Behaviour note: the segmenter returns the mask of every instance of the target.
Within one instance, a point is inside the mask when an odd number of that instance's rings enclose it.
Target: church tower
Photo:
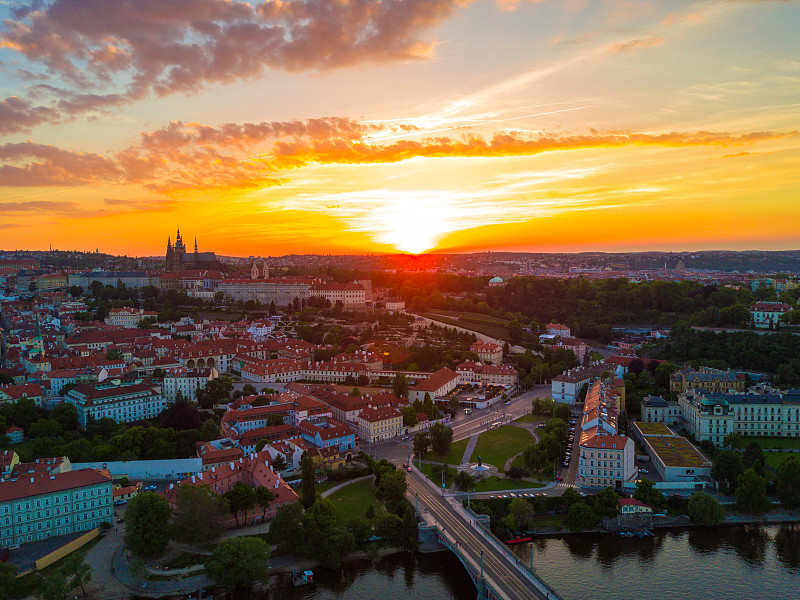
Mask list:
[[[168,272],[174,270],[174,252],[173,247],[171,243],[171,238],[172,237],[168,236],[168,242],[167,246],[165,259],[166,267],[165,267]]]
[[[178,226],[176,240],[174,247],[174,270],[180,270],[184,262],[184,258],[186,251],[186,249],[181,236],[180,231]]]

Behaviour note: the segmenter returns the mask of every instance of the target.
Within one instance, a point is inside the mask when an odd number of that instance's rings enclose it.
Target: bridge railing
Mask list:
[[[473,522],[476,530],[481,533],[482,537],[495,547],[511,564],[516,566],[537,589],[549,599],[558,600],[562,600],[557,592],[535,573],[525,562],[498,540],[488,528],[474,517],[471,517],[461,502],[456,501],[456,510],[462,513],[467,520]],[[468,510],[474,515],[474,511]]]

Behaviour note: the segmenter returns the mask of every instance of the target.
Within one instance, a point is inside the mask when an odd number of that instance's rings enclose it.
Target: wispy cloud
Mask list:
[[[364,64],[378,64],[423,59],[432,52],[433,42],[427,36],[428,31],[448,17],[462,3],[458,0],[309,0],[301,2],[267,1],[259,3],[219,0],[81,0],[56,0],[46,6],[38,0],[15,6],[0,35],[0,46],[17,52],[35,64],[41,65],[66,85],[51,106],[34,106],[28,101],[5,100],[10,109],[0,111],[0,132],[23,131],[43,122],[56,121],[88,111],[105,109],[153,96],[195,92],[209,85],[259,77],[267,69],[292,72],[333,70]]]

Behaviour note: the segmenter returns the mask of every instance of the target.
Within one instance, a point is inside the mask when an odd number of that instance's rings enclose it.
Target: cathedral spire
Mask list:
[[[196,254],[198,253],[197,240],[195,236],[194,251],[194,253]]]

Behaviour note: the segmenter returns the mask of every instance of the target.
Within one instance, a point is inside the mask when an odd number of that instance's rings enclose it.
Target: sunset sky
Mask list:
[[[177,226],[203,249],[229,255],[509,250],[548,251],[683,249],[800,249],[800,1],[562,0],[284,0],[243,2],[216,0],[67,0],[26,2],[0,1],[0,249],[80,249],[141,256],[161,254]]]

